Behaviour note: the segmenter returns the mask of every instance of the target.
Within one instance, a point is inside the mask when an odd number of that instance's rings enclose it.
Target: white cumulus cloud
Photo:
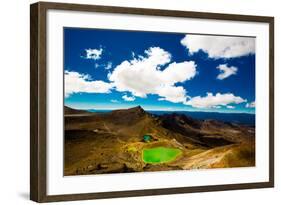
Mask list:
[[[97,49],[89,48],[87,49],[85,49],[86,55],[84,56],[83,57],[87,59],[91,59],[96,60],[100,59],[103,52],[103,49],[101,48]]]
[[[65,80],[65,97],[69,97],[71,94],[83,92],[84,93],[109,93],[112,88],[113,87],[111,83],[103,82],[105,81],[97,80],[98,81],[91,80],[91,78],[89,75],[81,74],[77,72],[68,71],[66,70],[64,74]]]
[[[133,96],[129,96],[125,95],[121,97],[123,98],[122,99],[126,101],[134,101],[135,99],[135,97]]]
[[[227,105],[229,106],[225,106],[229,109],[235,109],[235,106]]]
[[[246,108],[255,108],[255,101],[251,102],[246,104]]]
[[[236,96],[231,93],[226,93],[224,94],[218,93],[215,95],[214,95],[211,93],[207,93],[207,96],[203,97],[199,96],[194,97],[187,101],[185,104],[190,105],[193,107],[200,108],[215,108],[218,106],[227,106],[230,104],[239,104],[245,102],[246,102],[246,100],[238,96]]]
[[[243,37],[218,36],[196,35],[187,35],[181,40],[181,44],[187,48],[190,54],[196,53],[197,52],[201,50],[208,54],[209,57],[217,59],[218,58],[232,58],[239,57],[255,53],[255,38]]]
[[[229,66],[226,64],[221,64],[216,68],[219,69],[220,73],[217,77],[217,79],[222,80],[229,77],[229,76],[234,75],[237,73],[238,69],[238,68],[233,66]]]
[[[144,51],[145,56],[135,56],[132,60],[128,60],[124,61],[120,64],[110,73],[108,77],[115,87],[117,91],[122,92],[130,92],[134,96],[144,98],[149,94],[154,94],[160,96],[160,100],[165,100],[176,103],[185,102],[187,97],[186,94],[187,91],[181,86],[175,85],[177,83],[181,83],[191,79],[196,75],[196,64],[192,61],[186,61],[178,63],[175,62],[171,63],[171,54],[161,48],[157,47],[152,47]]]

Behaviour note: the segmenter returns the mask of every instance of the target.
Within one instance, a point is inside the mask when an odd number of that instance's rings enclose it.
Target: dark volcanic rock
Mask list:
[[[199,134],[199,131],[201,126],[201,122],[198,120],[196,120],[186,116],[187,115],[173,113],[171,114],[169,114],[161,116],[160,118],[162,121],[162,126],[165,128],[174,132],[180,133],[180,134],[191,137]]]

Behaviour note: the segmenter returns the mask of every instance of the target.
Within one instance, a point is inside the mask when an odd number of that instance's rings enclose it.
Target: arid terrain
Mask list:
[[[137,172],[148,171],[179,170],[217,168],[242,167],[255,166],[255,128],[241,125],[213,120],[198,120],[179,114],[153,115],[145,111],[140,106],[122,110],[117,110],[105,113],[94,113],[65,107],[65,136],[64,159],[64,175],[77,175],[111,173]],[[173,160],[161,163],[148,163],[143,160],[143,150],[157,147],[173,148],[180,150],[180,154]],[[149,140],[145,140],[144,136],[150,136]]]

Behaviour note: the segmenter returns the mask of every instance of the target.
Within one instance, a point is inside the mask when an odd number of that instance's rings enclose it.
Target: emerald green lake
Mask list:
[[[142,157],[144,162],[147,163],[152,163],[152,164],[169,162],[172,161],[178,157],[182,152],[180,149],[174,148],[158,147],[154,147],[156,148],[151,148],[143,149],[143,153]]]

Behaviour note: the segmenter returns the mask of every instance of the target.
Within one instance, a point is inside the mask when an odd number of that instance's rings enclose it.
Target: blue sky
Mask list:
[[[127,108],[139,105],[148,110],[177,110],[223,112],[255,112],[255,38],[245,37],[198,35],[171,33],[155,32],[129,31],[94,29],[64,28],[64,61],[65,83],[65,105],[80,109],[114,109]]]

